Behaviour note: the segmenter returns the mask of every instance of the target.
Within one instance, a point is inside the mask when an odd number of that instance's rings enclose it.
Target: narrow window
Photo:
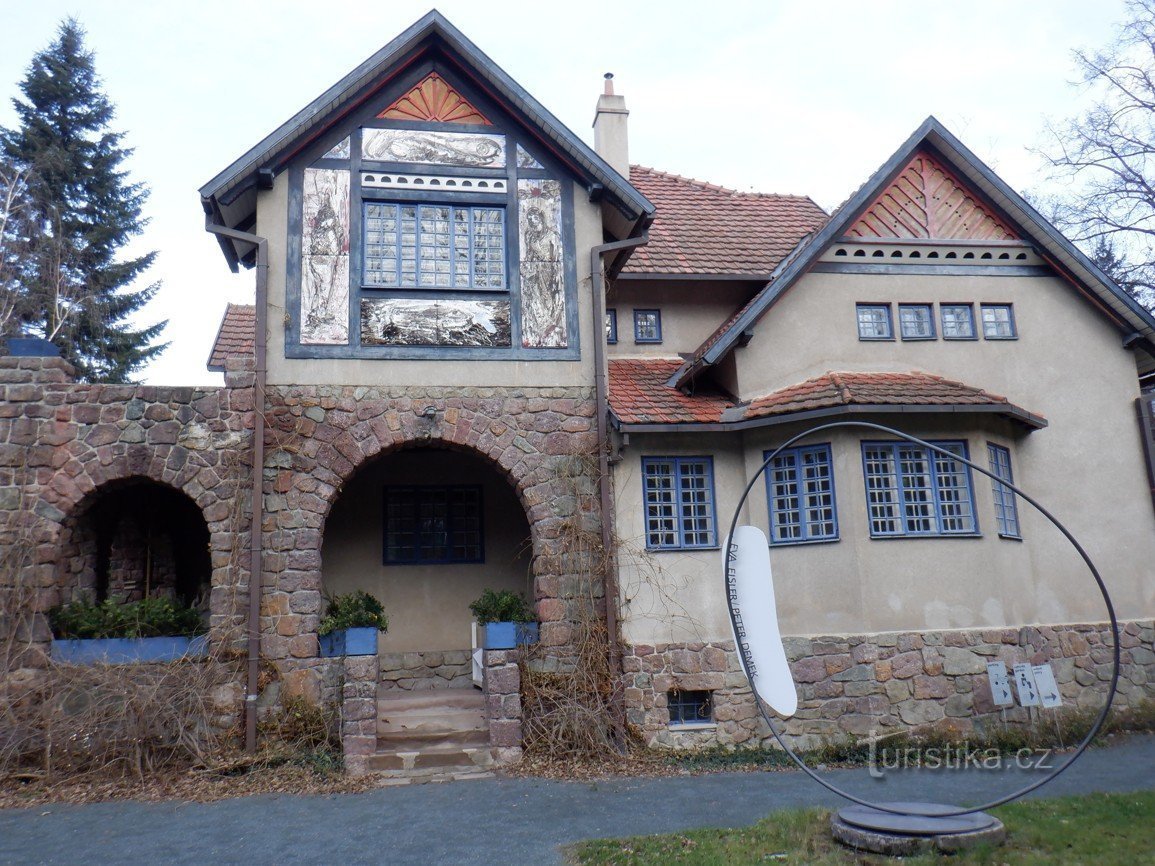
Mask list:
[[[893,340],[893,331],[891,315],[891,308],[889,304],[857,304],[857,315],[858,331],[860,340]]]
[[[606,343],[612,345],[618,343],[618,335],[617,314],[616,309],[610,308],[606,310],[605,326],[606,330]]]
[[[863,442],[862,448],[871,537],[892,537],[973,534],[977,532],[969,467],[951,457],[911,443]],[[933,443],[960,457],[966,458],[966,443],[959,441]]]
[[[1020,539],[1021,535],[1017,507],[1017,498],[1013,491],[998,480],[992,479],[993,496],[998,534],[1004,537]],[[1013,484],[1014,482],[1009,450],[1004,447],[988,442],[988,457],[991,471],[1003,481]]]
[[[982,304],[981,310],[983,333],[984,338],[990,340],[1017,339],[1017,330],[1012,305],[1008,304]]]
[[[476,486],[388,486],[384,492],[384,564],[443,563],[481,562],[484,558],[483,551],[481,488]]]
[[[636,343],[662,343],[661,317],[660,310],[655,309],[643,310],[637,308],[634,312],[634,338]]]
[[[935,339],[935,332],[932,305],[928,304],[899,304],[899,313],[900,331],[903,340],[930,340]]]
[[[943,338],[949,340],[972,340],[976,338],[973,308],[971,304],[942,304],[940,308]]]
[[[765,475],[770,518],[770,543],[774,545],[837,540],[838,534],[831,449],[827,444],[783,450],[779,453],[767,468]]]
[[[671,726],[694,724],[708,724],[713,722],[712,693],[707,690],[689,690],[685,691],[668,691],[667,700]]]
[[[717,547],[716,543],[712,457],[677,458],[645,457],[642,462],[646,528],[646,544],[648,549],[684,549]]]

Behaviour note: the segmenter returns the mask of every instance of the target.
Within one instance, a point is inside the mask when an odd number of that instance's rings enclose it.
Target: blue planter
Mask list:
[[[378,630],[374,627],[357,627],[346,629],[338,630],[319,637],[320,655],[324,657],[354,656],[375,655],[377,651],[377,634]]]
[[[538,623],[497,622],[485,624],[484,649],[512,649],[518,645],[525,645],[537,643],[539,631]]]
[[[6,341],[10,356],[27,357],[60,357],[60,348],[46,339],[34,337],[11,337]]]
[[[166,662],[184,658],[203,658],[208,656],[208,635],[201,635],[193,637],[179,637],[171,636],[139,638],[79,639],[52,639],[51,656],[56,661],[72,664],[120,664]]]

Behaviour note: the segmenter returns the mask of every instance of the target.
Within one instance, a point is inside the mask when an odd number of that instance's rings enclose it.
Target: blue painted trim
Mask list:
[[[361,656],[378,655],[378,629],[374,627],[353,627],[345,629],[338,629],[326,635],[318,636],[320,657],[327,658],[345,656]]]
[[[606,341],[607,345],[616,345],[618,341],[618,329],[617,312],[616,308],[606,308]]]
[[[633,309],[634,327],[634,342],[640,344],[658,344],[662,343],[662,334],[661,309]],[[640,317],[649,314],[653,314],[656,321],[656,332],[657,336],[653,338],[644,338],[640,336]]]
[[[861,441],[860,446],[869,533],[872,538],[918,537],[961,537],[981,535],[975,501],[972,473],[968,465],[962,463],[970,509],[971,527],[961,530],[947,530],[943,528],[943,503],[940,490],[940,482],[935,460],[943,456],[906,442],[896,441]],[[922,532],[911,532],[906,527],[906,489],[901,468],[900,448],[910,448],[919,451],[930,468],[930,488],[936,528],[932,531]],[[895,514],[899,529],[893,532],[875,532],[870,514],[870,492],[866,453],[869,448],[890,450],[894,466]],[[967,440],[927,440],[930,444],[949,450],[958,447],[964,460],[970,460]]]
[[[646,502],[647,466],[660,463],[672,465],[673,472],[674,516],[677,539],[674,545],[653,545],[650,541],[650,519],[648,514],[643,514],[647,549],[657,551],[715,549],[719,548],[716,512],[716,495],[712,456],[670,457],[642,456],[641,461],[642,471],[641,475],[643,508],[644,512],[648,510]],[[681,512],[683,506],[681,481],[683,472],[683,466],[691,463],[702,463],[706,466],[707,488],[709,493],[710,515],[710,540],[703,544],[688,544],[685,540],[685,533]]]
[[[992,477],[992,490],[995,512],[997,532],[1000,537],[1018,540],[1022,540],[1021,527],[1017,505],[1017,498],[1013,491]],[[987,441],[988,459],[992,471],[1001,480],[1013,485],[1014,481],[1009,448]]]
[[[855,312],[855,322],[859,340],[864,342],[895,341],[895,332],[892,308],[892,303],[867,303],[856,303]],[[862,330],[862,324],[858,314],[861,309],[885,309],[888,334],[885,336],[864,336]]]
[[[982,335],[984,340],[999,341],[1018,340],[1018,335],[1017,324],[1013,304],[1009,303],[980,303],[980,311],[979,324],[982,328]],[[985,321],[982,317],[982,311],[989,308],[992,309],[1006,309],[1008,312],[1008,319],[1011,331],[1009,336],[987,335]]]
[[[539,639],[539,623],[534,622],[524,623],[505,621],[488,623],[483,626],[484,632],[482,643],[484,648],[488,650],[505,649],[513,649],[519,646],[536,644]]]
[[[209,642],[207,634],[193,637],[163,636],[147,638],[65,639],[52,639],[50,654],[54,661],[76,665],[152,663],[207,657]]]
[[[940,303],[939,308],[941,328],[943,339],[947,341],[978,341],[978,336],[974,311],[974,303]],[[968,336],[954,336],[946,334],[945,315],[946,309],[965,309],[966,309],[970,325],[971,334]]]
[[[930,303],[898,303],[898,309],[899,331],[904,342],[919,341],[932,341],[937,339],[936,325],[934,311],[934,305]],[[920,309],[926,311],[926,316],[930,331],[929,335],[906,336],[901,314],[904,309]]]
[[[382,535],[382,565],[387,566],[404,566],[438,564],[477,564],[485,562],[485,530],[483,489],[481,485],[387,485],[383,488]],[[414,540],[415,558],[405,560],[388,558],[389,542],[388,536],[389,508],[390,494],[400,492],[409,492],[413,494],[414,519],[417,523],[422,495],[428,495],[434,492],[444,492],[447,500],[446,528],[447,546],[452,547],[451,539],[454,529],[449,499],[454,491],[475,490],[479,557],[466,559],[452,558],[425,558],[421,553],[419,529],[415,531]]]
[[[811,543],[824,543],[838,541],[840,537],[835,475],[831,444],[826,443],[782,450],[778,456],[794,457],[793,482],[797,491],[801,537],[796,539],[777,539],[772,474],[777,469],[770,465],[763,474],[767,499],[767,508],[769,519],[769,544],[775,547]],[[803,491],[803,474],[802,457],[807,454],[821,454],[824,458],[830,481],[830,489],[833,529],[831,534],[812,534],[807,516],[806,495]],[[773,448],[763,451],[763,462],[767,460],[773,452]]]

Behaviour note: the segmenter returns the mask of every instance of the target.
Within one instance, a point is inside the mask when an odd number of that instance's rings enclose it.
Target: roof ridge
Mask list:
[[[792,199],[802,201],[814,201],[810,195],[768,192],[744,191],[716,184],[703,180],[639,164],[631,164],[630,169],[639,169],[657,175],[695,186],[734,195],[765,198]]]

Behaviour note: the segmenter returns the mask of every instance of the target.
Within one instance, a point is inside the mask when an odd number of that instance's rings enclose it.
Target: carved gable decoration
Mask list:
[[[435,122],[492,125],[470,102],[436,73],[430,73],[416,86],[376,116],[380,118]]]
[[[873,238],[997,240],[1019,240],[1017,234],[987,205],[976,196],[946,168],[926,153],[918,153],[884,192],[879,195],[847,232],[850,237]]]

